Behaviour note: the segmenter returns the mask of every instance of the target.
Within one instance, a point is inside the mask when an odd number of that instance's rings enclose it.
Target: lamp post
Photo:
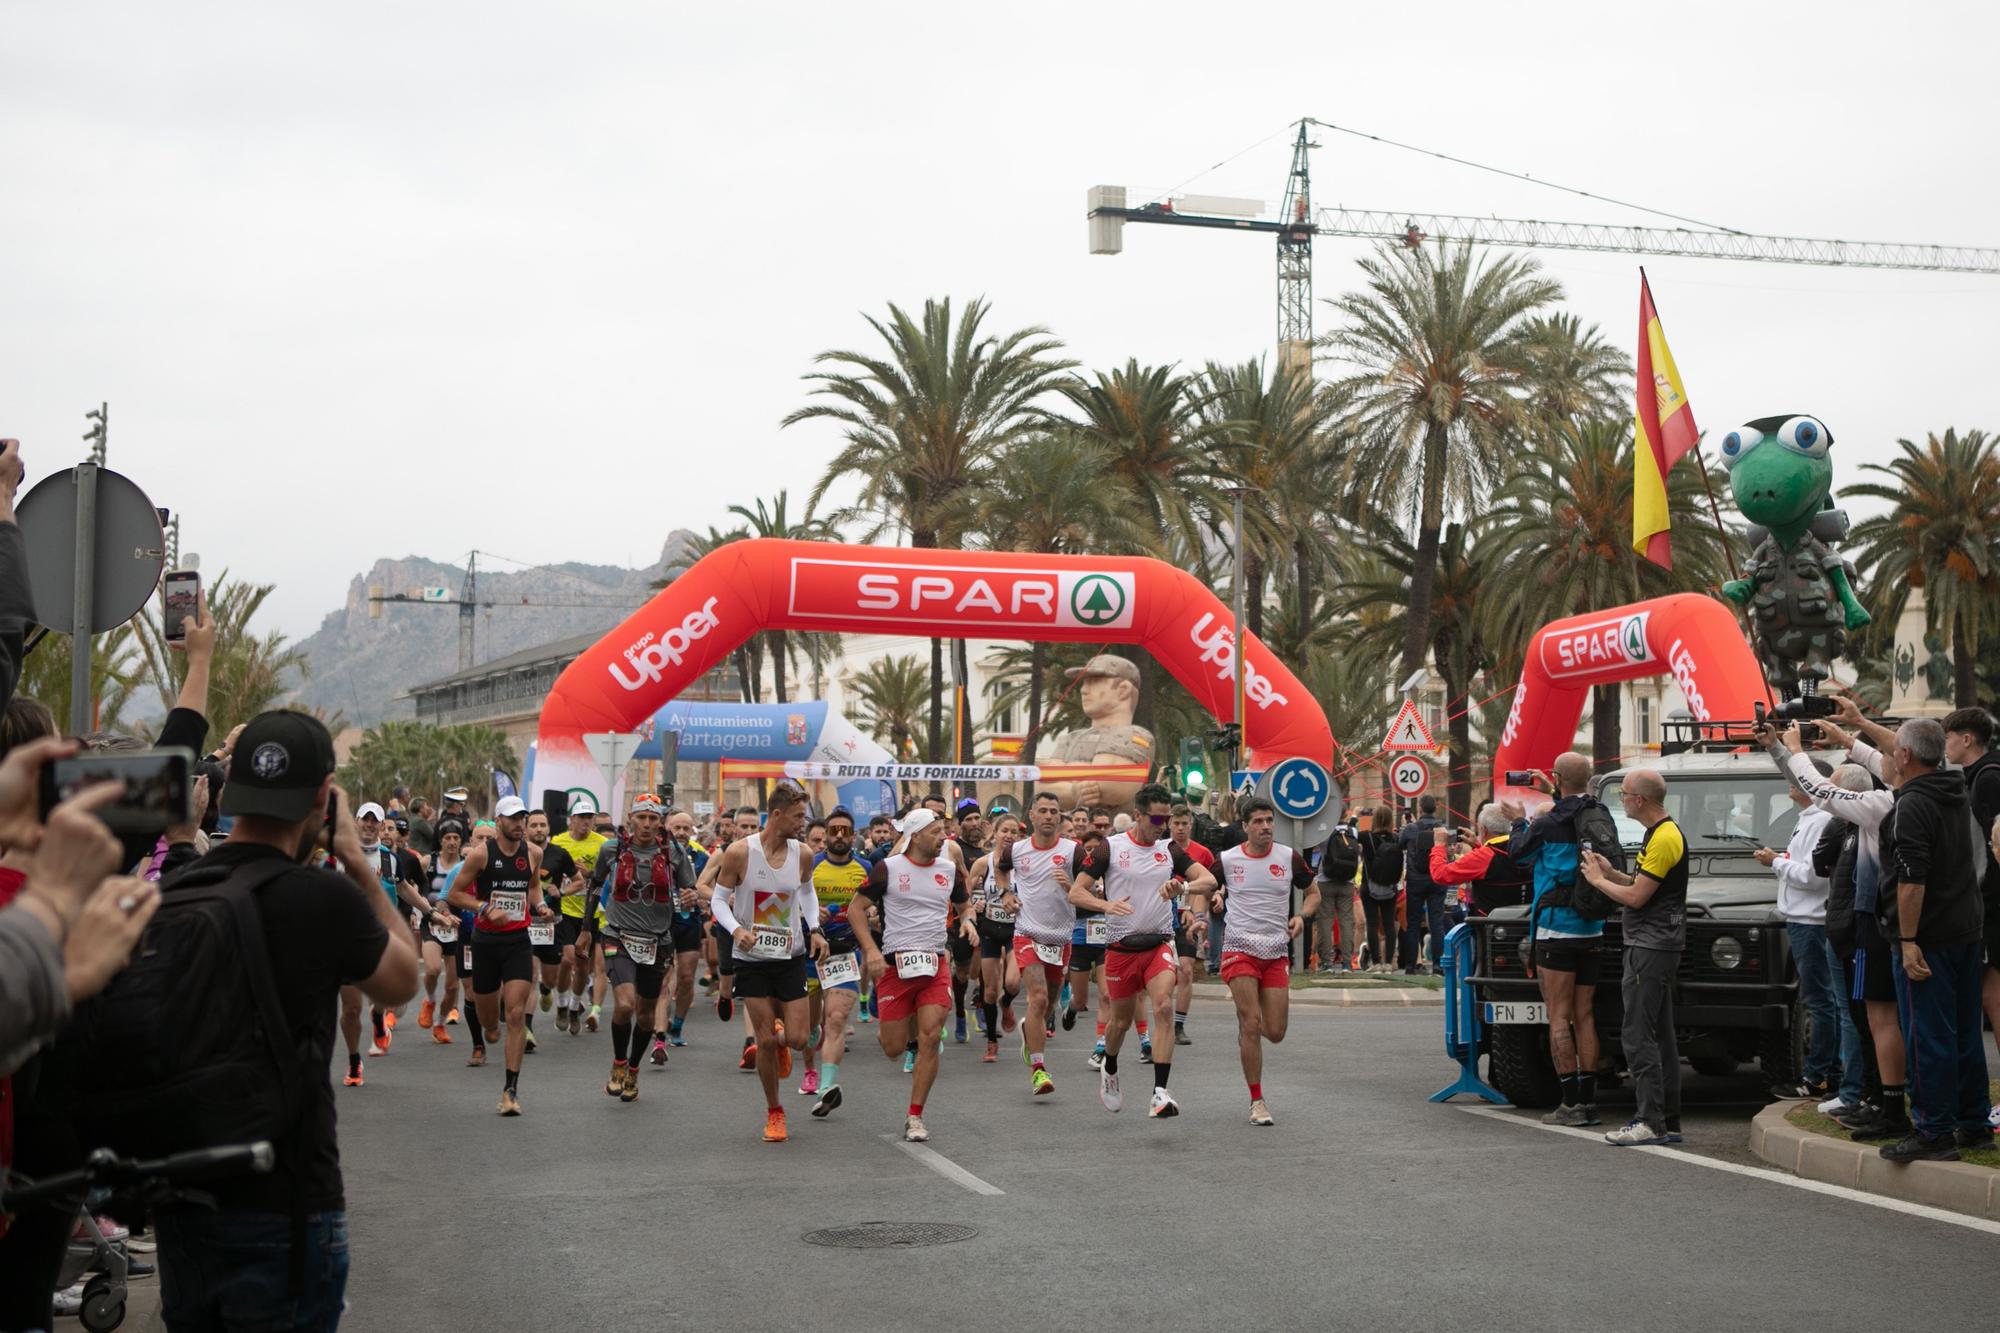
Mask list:
[[[1245,658],[1244,643],[1246,611],[1246,564],[1244,526],[1244,496],[1257,491],[1256,487],[1239,484],[1227,488],[1233,502],[1232,533],[1234,571],[1232,584],[1233,654],[1234,678],[1232,700],[1232,719],[1236,728],[1234,752],[1231,757],[1231,769],[1239,769],[1245,766]]]

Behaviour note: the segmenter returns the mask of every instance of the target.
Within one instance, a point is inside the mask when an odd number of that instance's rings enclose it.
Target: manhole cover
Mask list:
[[[967,1240],[978,1234],[976,1228],[954,1224],[868,1222],[849,1226],[822,1229],[806,1233],[802,1239],[814,1245],[848,1248],[901,1248],[937,1245]]]

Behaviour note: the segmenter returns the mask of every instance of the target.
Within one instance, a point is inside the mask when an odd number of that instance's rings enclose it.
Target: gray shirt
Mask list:
[[[604,902],[607,933],[621,938],[628,933],[663,939],[671,932],[676,911],[671,890],[664,901],[656,897],[653,885],[653,864],[662,854],[670,857],[667,875],[675,890],[694,887],[696,878],[691,861],[677,843],[668,838],[649,847],[630,846],[636,872],[624,898],[620,897],[615,876],[623,846],[614,841],[600,848],[594,870],[593,887],[611,885]]]
[[[70,1006],[61,950],[40,920],[23,910],[0,910],[0,1077],[14,1072],[56,1033],[69,1016]]]

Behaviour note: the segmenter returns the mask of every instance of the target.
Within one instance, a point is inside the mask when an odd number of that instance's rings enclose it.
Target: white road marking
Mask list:
[[[899,1135],[884,1133],[880,1137],[905,1151],[918,1161],[947,1179],[976,1194],[995,1196],[1004,1195],[1004,1191],[971,1173],[925,1145],[902,1140]]]
[[[1650,1154],[1697,1166],[1761,1180],[1994,1235],[2000,1235],[2000,1222],[1796,1176],[1772,1169],[1743,1166],[1663,1145],[1641,1145],[1616,1150]],[[1607,1149],[1611,1146],[1604,1143],[1603,1131],[1548,1125],[1494,1108],[1461,1104],[1458,1110],[1509,1124],[1590,1140]]]

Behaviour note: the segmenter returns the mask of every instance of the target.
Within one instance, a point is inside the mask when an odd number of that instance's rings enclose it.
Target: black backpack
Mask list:
[[[78,1057],[69,1066],[75,1119],[85,1144],[143,1157],[286,1136],[302,1112],[307,1075],[280,1005],[255,894],[297,866],[276,856],[232,869],[197,864],[162,886],[162,901],[130,963],[99,996],[80,1007],[65,1040]]]
[[[1379,835],[1372,835],[1373,848],[1368,861],[1368,878],[1373,884],[1393,885],[1401,882],[1404,866],[1402,851],[1398,841]]]
[[[1615,822],[1606,806],[1593,800],[1583,806],[1575,817],[1580,859],[1584,849],[1594,850],[1605,857],[1614,868],[1622,872],[1626,869],[1626,860]],[[1580,868],[1577,877],[1569,889],[1568,904],[1577,914],[1587,920],[1604,920],[1619,912],[1619,905],[1583,877]]]
[[[1344,826],[1337,826],[1330,835],[1322,851],[1319,874],[1321,879],[1334,885],[1351,884],[1359,871],[1361,860],[1361,848],[1353,832]]]

